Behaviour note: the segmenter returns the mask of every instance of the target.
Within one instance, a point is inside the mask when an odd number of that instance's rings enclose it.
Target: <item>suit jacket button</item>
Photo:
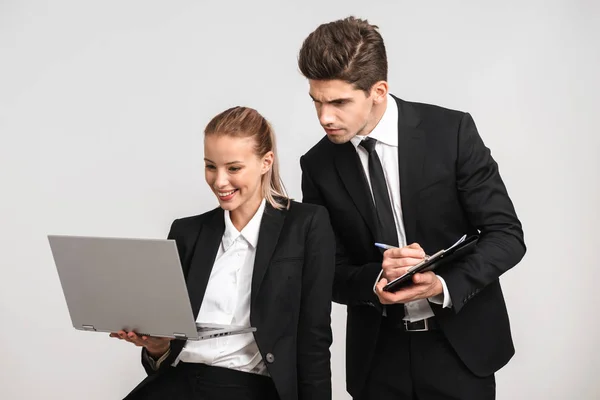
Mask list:
[[[274,355],[271,353],[267,353],[266,356],[266,361],[269,363],[273,363],[275,359]]]

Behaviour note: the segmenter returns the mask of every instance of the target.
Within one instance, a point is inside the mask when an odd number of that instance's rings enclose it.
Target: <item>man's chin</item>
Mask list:
[[[355,135],[350,134],[346,134],[344,135],[327,135],[327,137],[332,143],[337,144],[343,144],[350,141]]]

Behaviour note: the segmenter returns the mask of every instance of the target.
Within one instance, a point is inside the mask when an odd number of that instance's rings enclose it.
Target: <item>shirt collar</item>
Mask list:
[[[257,246],[260,228],[260,224],[263,216],[267,200],[263,199],[258,209],[252,218],[240,233],[235,227],[230,217],[230,212],[226,209],[224,213],[225,229],[222,240],[224,251],[227,251],[232,244],[241,236],[254,248]]]
[[[398,109],[394,99],[388,92],[387,97],[387,104],[386,109],[381,119],[368,136],[390,146],[397,147],[398,145]],[[357,135],[351,139],[352,144],[357,148],[362,140],[367,136],[364,135]]]

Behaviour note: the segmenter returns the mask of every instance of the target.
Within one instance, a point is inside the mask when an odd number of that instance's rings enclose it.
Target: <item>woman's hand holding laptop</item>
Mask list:
[[[159,337],[145,336],[146,335],[138,336],[134,331],[128,332],[121,330],[122,331],[110,333],[110,337],[116,338],[122,340],[132,343],[139,347],[145,347],[149,355],[154,358],[157,359],[167,352],[170,347],[170,342],[172,338]]]

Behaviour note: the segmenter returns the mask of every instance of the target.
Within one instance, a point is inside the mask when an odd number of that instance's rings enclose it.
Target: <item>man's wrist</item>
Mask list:
[[[443,285],[439,277],[436,274],[435,279],[434,291],[433,296],[437,296],[438,295],[443,294],[444,290]]]

